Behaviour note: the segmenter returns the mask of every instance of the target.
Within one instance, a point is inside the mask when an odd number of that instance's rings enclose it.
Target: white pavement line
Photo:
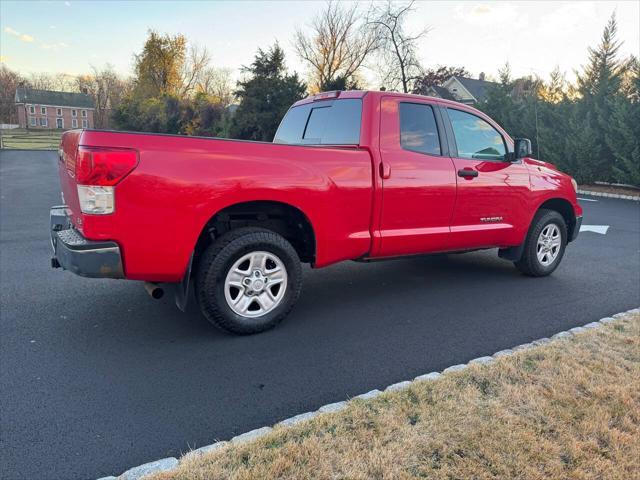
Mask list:
[[[619,194],[603,192],[593,191],[578,189],[576,193],[583,195],[587,195],[608,198],[612,198],[628,200],[635,201],[640,201],[640,196],[632,195]]]
[[[580,228],[580,232],[592,232],[601,234],[605,235],[608,231],[609,227],[609,225],[586,225],[582,224]]]
[[[546,345],[554,341],[567,339],[593,328],[599,328],[608,324],[622,321],[629,314],[640,314],[640,308],[634,308],[581,326],[557,333],[550,338],[541,338],[532,342],[496,352],[491,356],[485,356],[474,359],[465,364],[452,365],[441,372],[433,372],[415,377],[413,381],[404,381],[393,384],[385,388],[385,392],[401,391],[410,387],[414,382],[433,381],[445,374],[462,371],[471,365],[476,365],[482,368],[492,363],[501,357],[514,355],[519,352],[531,349],[535,346]],[[272,432],[272,427],[266,426],[235,436],[229,441],[222,441],[193,450],[183,455],[180,461],[172,457],[159,460],[141,465],[128,470],[118,477],[103,477],[98,480],[140,480],[153,473],[170,471],[176,468],[180,462],[187,458],[215,451],[227,445],[243,443],[258,439]],[[300,414],[279,422],[282,427],[287,428],[312,419],[323,413],[335,413],[348,407],[348,401],[342,401],[321,406],[317,411]],[[376,397],[383,393],[377,388],[366,393],[353,397],[352,399],[368,400]]]
[[[592,199],[582,198],[578,197],[577,200],[580,201],[594,202],[598,202],[598,200]]]

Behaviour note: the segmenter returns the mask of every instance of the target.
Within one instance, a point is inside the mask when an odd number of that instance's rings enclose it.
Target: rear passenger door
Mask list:
[[[383,198],[379,232],[381,245],[374,256],[390,256],[447,250],[449,245],[449,228],[456,198],[456,179],[453,163],[444,140],[442,119],[436,105],[414,99],[409,100],[398,97],[388,96],[381,99],[380,149],[382,160],[382,169]]]
[[[506,154],[512,147],[502,133],[487,119],[474,112],[456,108],[443,107],[442,112],[449,135],[451,156],[455,166],[457,185],[457,197],[451,225],[451,249],[462,249],[513,245],[519,242],[519,233],[516,228],[521,223],[529,189],[529,173],[522,161],[509,161]]]

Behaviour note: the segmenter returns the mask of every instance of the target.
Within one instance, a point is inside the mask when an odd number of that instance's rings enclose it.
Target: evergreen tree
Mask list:
[[[601,180],[613,180],[613,163],[614,155],[606,139],[607,133],[610,129],[612,113],[616,99],[619,93],[624,66],[616,57],[621,44],[616,40],[617,26],[615,14],[613,14],[604,29],[600,44],[596,49],[589,48],[589,62],[582,74],[578,76],[578,92],[582,97],[576,106],[580,115],[584,118],[590,118],[591,123],[587,126],[595,136],[595,154],[592,158],[596,165],[585,166],[587,170],[597,172],[596,177]]]
[[[640,186],[640,62],[634,58],[630,63],[629,74],[630,78],[629,90],[625,96],[620,95],[616,97],[612,106],[610,125],[606,138],[608,146],[612,151],[614,158],[613,172],[614,178],[618,182]]]
[[[230,137],[250,140],[271,141],[281,120],[289,107],[295,102],[305,96],[306,86],[299,78],[297,74],[287,75],[284,60],[284,52],[277,43],[267,51],[259,49],[251,66],[242,68],[244,72],[248,74],[248,79],[238,82],[239,89],[235,93],[240,100],[240,104],[233,118],[230,130]]]

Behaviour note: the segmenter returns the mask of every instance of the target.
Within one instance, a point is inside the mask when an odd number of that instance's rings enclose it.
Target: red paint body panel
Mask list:
[[[250,201],[275,201],[288,204],[302,211],[312,226],[316,240],[315,267],[322,267],[342,260],[366,257],[380,257],[494,246],[513,246],[521,243],[537,208],[548,199],[557,198],[569,200],[577,216],[582,214],[570,178],[543,162],[527,159],[518,163],[484,162],[433,156],[402,150],[399,144],[397,109],[399,99],[443,105],[450,104],[478,113],[469,107],[432,98],[383,92],[343,92],[339,98],[362,98],[363,103],[360,145],[351,147],[303,146],[192,137],[88,130],[65,132],[61,145],[60,179],[65,201],[69,207],[74,225],[90,240],[114,240],[121,246],[126,278],[159,282],[177,282],[182,278],[197,240],[208,220],[227,206]],[[115,187],[115,212],[109,215],[87,215],[80,212],[72,165],[78,145],[99,148],[128,148],[138,151],[139,165]],[[456,176],[457,168],[477,168],[479,176],[470,181]],[[478,223],[479,216],[503,216],[502,225]],[[311,97],[298,103],[315,101]]]

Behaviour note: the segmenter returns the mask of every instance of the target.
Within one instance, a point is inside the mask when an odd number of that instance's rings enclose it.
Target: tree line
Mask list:
[[[241,79],[233,84],[230,70],[213,67],[208,49],[189,43],[184,35],[171,35],[150,31],[141,52],[134,57],[134,75],[130,78],[121,78],[108,66],[77,77],[34,75],[24,78],[4,66],[0,69],[0,114],[2,119],[10,119],[13,111],[13,92],[20,83],[36,88],[88,92],[96,103],[96,127],[103,128],[271,141],[281,119],[291,104],[307,95],[323,91],[368,88],[364,73],[367,68],[375,73],[376,88],[424,95],[452,75],[470,76],[463,66],[441,66],[426,68],[419,60],[419,44],[429,31],[428,27],[416,31],[408,30],[407,21],[415,7],[413,2],[401,4],[390,2],[374,3],[364,12],[361,6],[330,2],[303,28],[297,30],[293,39],[296,54],[305,67],[304,77],[287,70],[284,51],[277,42],[270,47],[258,49],[251,65],[241,67]],[[616,38],[616,21],[613,15],[605,27],[599,46],[589,49],[589,62],[578,72],[575,84],[568,82],[557,68],[547,80],[533,76],[512,78],[508,64],[499,71],[499,79],[489,91],[485,100],[476,106],[498,121],[513,136],[531,138],[536,158],[556,164],[583,183],[601,180],[640,185],[640,66],[637,58],[619,58],[620,43]]]

